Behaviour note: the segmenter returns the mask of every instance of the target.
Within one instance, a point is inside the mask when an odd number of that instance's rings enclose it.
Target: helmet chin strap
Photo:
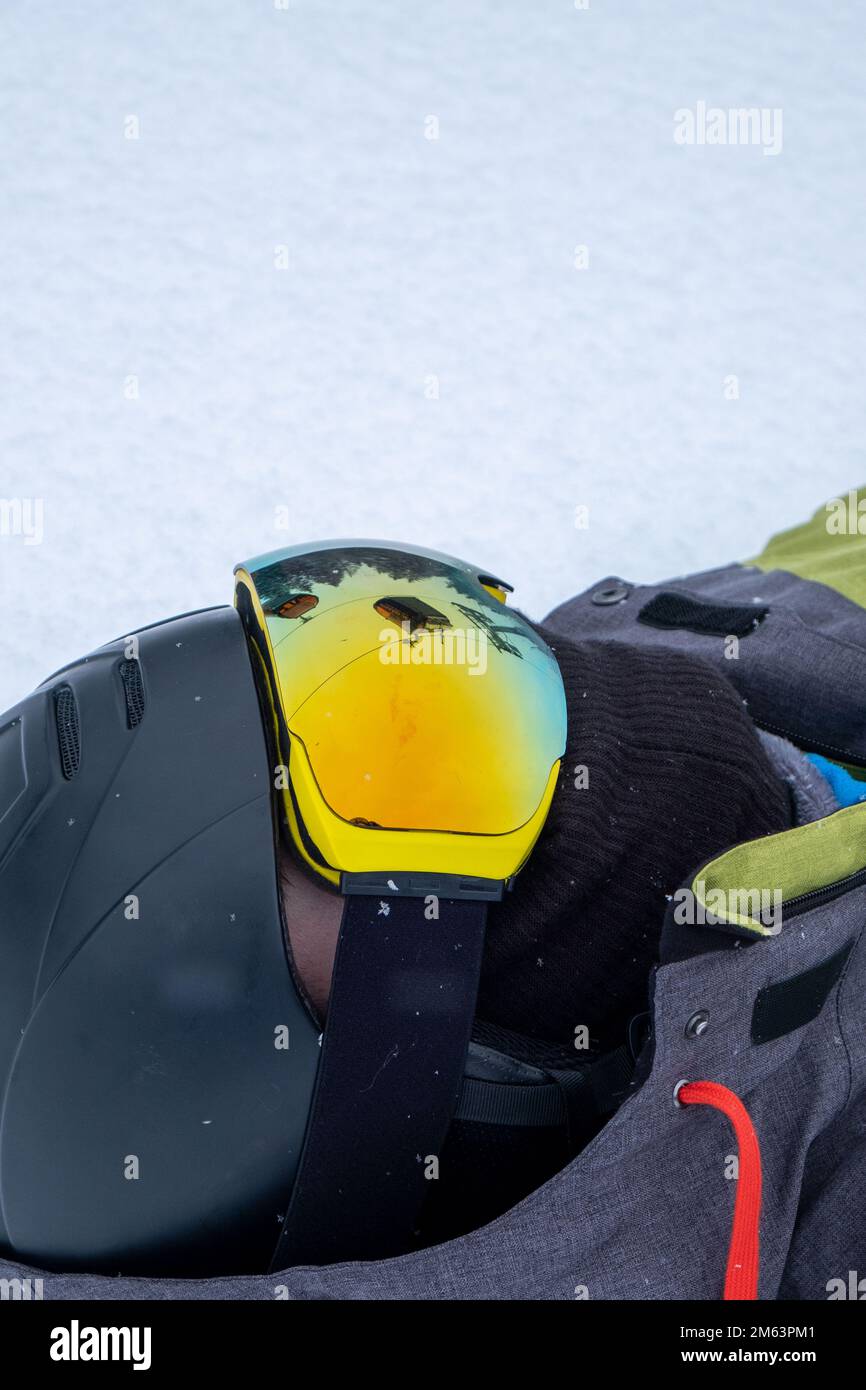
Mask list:
[[[487,907],[484,901],[398,896],[383,899],[353,894],[345,899],[315,1092],[295,1186],[271,1268],[393,1256],[411,1249],[421,1207],[428,1192],[429,1160],[440,1155],[460,1094],[479,982]]]

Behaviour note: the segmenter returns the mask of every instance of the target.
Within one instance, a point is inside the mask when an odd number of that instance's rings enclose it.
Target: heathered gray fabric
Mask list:
[[[707,1108],[676,1108],[673,1090],[680,1079],[714,1079],[740,1095],[756,1126],[762,1148],[764,1179],[760,1295],[823,1297],[828,1280],[845,1275],[857,1249],[866,1251],[866,1191],[849,1146],[862,1119],[866,1084],[866,1031],[862,1024],[866,994],[866,888],[859,888],[786,924],[779,936],[663,966],[656,971],[655,1006],[656,1046],[651,1075],[589,1146],[569,1166],[513,1210],[482,1230],[430,1250],[393,1260],[295,1269],[273,1276],[187,1281],[44,1275],[44,1298],[327,1299],[572,1299],[584,1287],[590,1299],[719,1299],[722,1291],[735,1187],[724,1172],[735,1147],[726,1119]],[[752,1010],[758,989],[821,963],[847,942],[856,943],[845,974],[815,1021],[778,1040],[755,1046],[750,1037]],[[710,1027],[699,1039],[686,1038],[685,1023],[699,1007],[710,1011]],[[40,1272],[0,1263],[0,1277],[31,1276]],[[803,1205],[804,1181],[811,1199]]]
[[[824,1299],[828,1297],[826,1270],[833,1269],[833,1278],[842,1279],[850,1290],[852,1273],[861,1300],[866,1293],[866,1260],[866,1223],[863,1216],[863,1195],[866,1178],[866,1093],[861,1091],[833,1124],[813,1144],[809,1152],[803,1177],[800,1208],[778,1296],[782,1299]],[[862,1027],[862,995],[859,1007]]]
[[[778,776],[788,783],[793,793],[798,824],[806,824],[824,817],[839,809],[839,805],[830,785],[821,773],[802,752],[787,740],[759,730],[759,738]]]
[[[574,639],[594,638],[687,651],[710,662],[730,679],[746,700],[751,715],[760,726],[842,761],[866,761],[866,721],[863,717],[863,691],[866,687],[866,610],[827,587],[778,570],[765,573],[754,568],[734,565],[650,586],[631,585],[611,576],[559,606],[544,620],[546,626]],[[638,621],[638,611],[658,593],[671,590],[725,602],[770,607],[768,616],[752,633],[740,639],[738,659],[726,659],[723,638],[679,630],[658,629]],[[602,605],[592,603],[592,595],[614,583],[626,583],[630,593],[622,602]]]

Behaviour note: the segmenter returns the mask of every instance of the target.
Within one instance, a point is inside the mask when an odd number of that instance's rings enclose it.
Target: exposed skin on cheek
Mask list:
[[[331,980],[344,901],[341,896],[319,887],[309,879],[287,854],[281,853],[279,871],[284,911],[295,968],[321,1021],[326,1017]]]

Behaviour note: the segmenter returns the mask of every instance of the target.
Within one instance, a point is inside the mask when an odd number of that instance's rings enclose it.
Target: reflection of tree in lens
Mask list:
[[[523,654],[505,635],[528,641],[549,656],[548,646],[518,612],[506,609],[482,584],[480,575],[436,558],[407,551],[365,546],[320,550],[278,560],[254,570],[254,582],[264,612],[269,615],[301,617],[302,621],[315,621],[319,614],[312,611],[312,605],[301,612],[281,609],[303,598],[324,599],[327,609],[327,589],[336,590],[368,570],[383,585],[379,602],[387,598],[391,582],[420,582],[433,578],[470,603],[455,605],[471,621],[484,631],[499,650],[519,657]],[[490,576],[483,572],[483,578],[490,584]]]
[[[431,578],[441,580],[464,597],[484,601],[485,591],[474,576],[437,559],[404,551],[368,547],[326,550],[278,560],[255,571],[255,584],[264,608],[276,612],[282,602],[299,592],[331,586],[336,587],[354,578],[366,566],[383,580],[416,581]]]
[[[498,651],[521,657],[523,653],[508,640],[506,635],[530,641],[541,650],[547,651],[546,646],[529,624],[518,615],[509,615],[507,610],[503,610],[508,617],[517,617],[519,625],[512,621],[502,622],[503,612],[502,605],[497,602],[495,606],[497,611],[483,610],[459,603],[455,605],[471,622],[486,633],[489,640]]]

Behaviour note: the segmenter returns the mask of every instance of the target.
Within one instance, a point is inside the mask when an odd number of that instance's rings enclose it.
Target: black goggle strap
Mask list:
[[[480,976],[487,902],[439,898],[346,896],[315,1092],[294,1190],[271,1268],[359,1259],[380,1259],[409,1250],[422,1207],[460,1095]]]

